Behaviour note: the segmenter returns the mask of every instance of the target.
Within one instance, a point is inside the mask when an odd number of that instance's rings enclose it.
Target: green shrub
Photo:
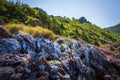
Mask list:
[[[11,18],[10,23],[19,24],[21,23],[16,19],[12,19]]]
[[[9,19],[8,18],[4,16],[0,16],[0,24],[4,24],[9,22]]]

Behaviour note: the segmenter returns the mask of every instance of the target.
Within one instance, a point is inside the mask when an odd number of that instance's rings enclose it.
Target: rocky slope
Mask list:
[[[25,34],[15,33],[13,37],[14,38],[3,38],[3,36],[0,40],[0,80],[119,80],[120,78],[120,63],[119,61],[115,61],[109,58],[107,54],[104,50],[102,50],[97,47],[87,44],[84,43],[84,42],[71,39],[61,38],[59,38],[55,41],[54,42],[50,40],[43,37],[38,37],[34,38],[30,35],[29,34]]]

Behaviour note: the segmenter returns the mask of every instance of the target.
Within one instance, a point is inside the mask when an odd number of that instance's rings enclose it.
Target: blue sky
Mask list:
[[[95,24],[101,27],[107,27],[118,24],[119,22],[120,24],[120,0],[17,0],[19,1],[23,3],[29,4],[32,7],[37,7],[41,8],[46,11],[49,15],[61,16],[65,16],[70,18],[74,17],[76,18],[80,18],[82,16],[86,17],[86,19],[93,23],[94,24]],[[16,1],[16,0],[12,0],[15,1]]]

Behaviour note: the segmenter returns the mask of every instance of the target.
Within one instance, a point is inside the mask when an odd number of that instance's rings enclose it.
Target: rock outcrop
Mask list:
[[[91,23],[88,21],[87,20],[85,17],[80,17],[82,18],[78,18],[80,19],[78,20],[81,24],[86,23]]]
[[[18,41],[14,39],[8,38],[2,38],[0,41],[0,53],[3,54],[8,54],[13,53],[11,54],[19,53],[19,52],[21,48],[21,47]]]
[[[12,38],[12,36],[4,27],[0,25],[0,38]]]
[[[14,35],[14,39],[4,38],[0,40],[0,80],[116,80],[120,78],[120,62],[117,62],[113,61],[106,56],[104,52],[96,47],[92,46],[88,44],[84,45],[79,41],[74,40],[70,39],[58,39],[54,42],[50,41],[50,40],[43,37],[40,37],[34,38],[30,35],[28,34],[24,35],[18,33]]]

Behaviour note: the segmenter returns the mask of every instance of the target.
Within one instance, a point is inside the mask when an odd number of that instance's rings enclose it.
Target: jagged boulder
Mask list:
[[[2,38],[0,41],[0,54],[12,54],[19,53],[19,52],[21,48],[19,43],[14,39],[8,38]]]
[[[21,48],[21,52],[19,53],[23,54],[26,53],[24,54],[30,53],[34,51],[34,39],[31,35],[27,34],[23,34],[25,35],[19,33],[15,33],[14,37],[20,44]]]
[[[37,37],[35,41],[35,52],[38,54],[36,54],[38,59],[39,58],[40,58],[44,56],[44,57],[48,58],[52,58],[59,59],[60,55],[60,51],[57,45],[56,45],[51,41],[48,39],[46,39],[42,37]]]
[[[85,23],[91,23],[88,21],[87,20],[85,17],[82,17],[77,20],[82,24]]]

